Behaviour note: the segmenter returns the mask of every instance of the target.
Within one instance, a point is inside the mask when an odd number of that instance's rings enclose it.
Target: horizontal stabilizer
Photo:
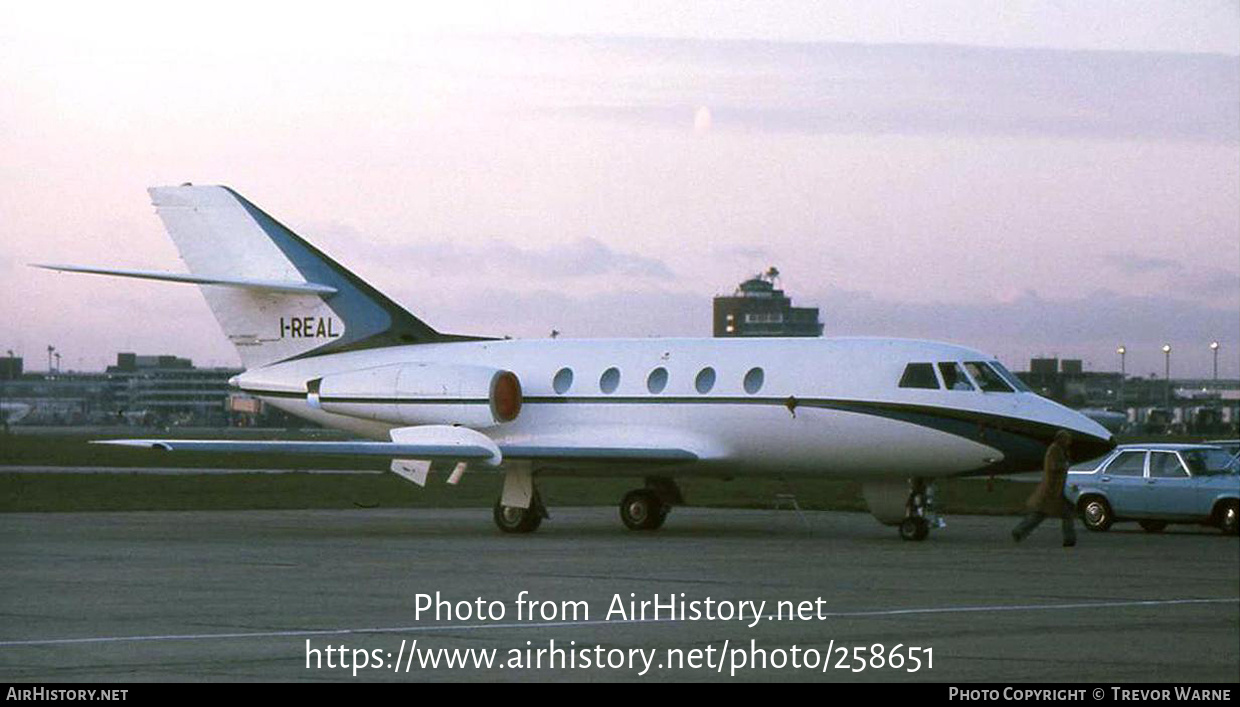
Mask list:
[[[172,282],[231,287],[277,293],[296,294],[328,295],[336,293],[337,289],[325,285],[307,282],[286,281],[208,276],[156,271],[105,268],[52,264],[33,264],[31,266],[51,270],[95,274]]]

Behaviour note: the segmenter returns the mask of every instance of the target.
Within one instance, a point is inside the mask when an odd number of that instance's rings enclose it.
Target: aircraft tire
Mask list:
[[[639,489],[627,493],[623,498],[620,504],[620,515],[623,523],[629,530],[655,530],[663,525],[669,510],[656,493],[648,489]]]
[[[908,541],[924,541],[928,536],[930,528],[928,523],[925,518],[918,516],[911,516],[905,518],[901,523],[899,527],[899,534],[902,539]]]
[[[533,506],[524,509],[516,507],[505,506],[497,500],[493,510],[493,519],[498,528],[505,533],[529,533],[535,531],[541,524],[542,516]]]

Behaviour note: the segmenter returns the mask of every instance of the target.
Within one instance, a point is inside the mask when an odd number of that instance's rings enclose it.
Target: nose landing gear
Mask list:
[[[946,522],[937,512],[935,505],[935,489],[932,483],[928,484],[922,477],[915,477],[909,480],[909,492],[905,507],[905,516],[899,525],[899,533],[901,538],[908,541],[921,541],[927,538],[931,528],[941,528],[946,526]]]
[[[936,510],[934,485],[922,477],[914,477],[904,481],[894,479],[869,482],[863,484],[862,490],[871,514],[883,524],[897,527],[901,538],[908,541],[921,541],[926,539],[932,529],[945,527],[946,523]]]

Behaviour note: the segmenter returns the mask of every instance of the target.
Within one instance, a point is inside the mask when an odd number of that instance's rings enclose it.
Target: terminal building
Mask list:
[[[782,290],[775,287],[775,281],[779,274],[777,268],[772,268],[741,283],[731,296],[716,296],[713,302],[713,337],[817,337],[823,334],[823,325],[819,320],[819,308],[793,307],[791,300]]]
[[[88,425],[219,426],[287,424],[287,417],[278,410],[264,408],[258,400],[237,393],[229,388],[229,380],[243,369],[224,367],[196,367],[190,359],[169,355],[143,355],[119,353],[115,363],[102,372],[59,371],[35,372],[24,371],[21,357],[0,358],[0,400],[9,412],[19,412],[21,425]]]
[[[1027,372],[1015,373],[1037,393],[1076,409],[1118,414],[1116,431],[1138,434],[1186,434],[1234,437],[1240,433],[1240,380],[1167,379],[1156,377],[1125,376],[1118,372],[1085,370],[1082,361],[1076,359],[1032,358]]]
[[[116,365],[106,367],[106,373],[113,389],[112,405],[125,414],[149,417],[159,423],[180,422],[211,426],[217,426],[225,423],[227,415],[226,403],[230,394],[229,379],[243,371],[236,368],[196,368],[190,359],[169,355],[140,356],[133,353],[119,353]]]

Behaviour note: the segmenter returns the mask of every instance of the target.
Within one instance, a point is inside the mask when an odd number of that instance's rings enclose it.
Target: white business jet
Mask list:
[[[539,497],[535,479],[544,474],[644,476],[645,487],[625,494],[619,508],[624,525],[635,530],[659,529],[672,506],[685,502],[675,480],[680,477],[753,478],[821,477],[859,480],[872,513],[907,539],[921,541],[940,520],[927,500],[934,479],[1037,470],[1056,430],[1067,429],[1075,435],[1074,458],[1096,457],[1114,447],[1110,432],[1084,416],[1033,393],[993,357],[965,347],[924,341],[870,338],[506,340],[443,334],[428,326],[227,187],[186,185],[150,189],[154,205],[189,270],[188,274],[44,264],[51,269],[197,284],[247,369],[230,382],[238,389],[299,417],[356,434],[364,440],[333,442],[161,440],[113,440],[106,442],[176,451],[363,455],[390,458],[392,471],[421,486],[433,469],[454,485],[467,469],[498,471],[505,477],[493,520],[505,532],[533,532],[548,514]]]

